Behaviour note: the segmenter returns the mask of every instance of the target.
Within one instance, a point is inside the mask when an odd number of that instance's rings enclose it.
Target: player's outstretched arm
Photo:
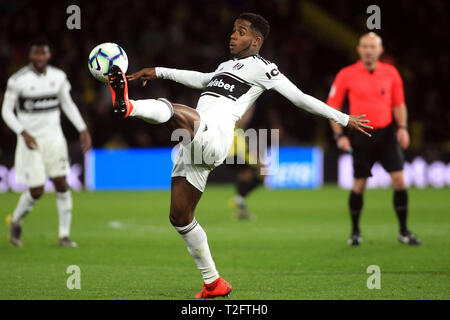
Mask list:
[[[149,68],[144,68],[137,72],[127,76],[128,81],[141,80],[144,87],[149,80],[153,80],[158,78],[170,80],[177,82],[191,88],[198,89],[202,89],[206,87],[212,77],[213,73],[203,73],[195,71],[185,70],[181,70],[168,68],[158,67],[153,67]]]
[[[341,112],[331,107],[319,100],[309,95],[304,93],[299,89],[288,79],[284,76],[280,74],[277,85],[272,88],[280,93],[295,105],[311,113],[319,115],[335,122],[352,130],[356,130],[370,137],[370,134],[363,129],[372,129],[372,127],[368,125],[369,120],[365,119],[361,119],[366,115],[351,116]]]

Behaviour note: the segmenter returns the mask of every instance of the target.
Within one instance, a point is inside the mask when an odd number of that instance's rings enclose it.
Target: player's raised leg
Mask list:
[[[11,243],[15,246],[21,247],[22,243],[21,239],[22,229],[21,222],[24,218],[33,208],[38,199],[43,195],[44,191],[44,186],[39,186],[30,188],[23,192],[19,199],[18,203],[12,215],[8,215],[6,219],[7,224],[9,228],[9,239]]]
[[[112,93],[113,107],[114,114],[121,118],[136,117],[153,124],[160,124],[165,123],[171,132],[177,129],[183,129],[187,131],[192,140],[195,135],[196,123],[200,123],[200,117],[197,111],[184,105],[174,104],[163,98],[155,99],[134,100],[128,99],[128,84],[125,76],[118,66],[113,65],[110,69],[108,76],[109,84]]]
[[[231,291],[231,286],[223,279],[219,275],[217,271],[211,255],[205,231],[195,219],[194,212],[197,204],[200,199],[202,192],[193,186],[183,177],[172,177],[170,219],[172,224],[182,237],[186,244],[189,252],[194,260],[204,279],[203,289],[196,295],[196,298],[213,298],[219,296],[227,296]]]
[[[56,202],[58,211],[59,223],[59,245],[65,247],[77,247],[77,244],[69,239],[72,216],[72,199],[71,192],[67,183],[65,176],[58,177],[52,178],[55,187],[56,193]]]

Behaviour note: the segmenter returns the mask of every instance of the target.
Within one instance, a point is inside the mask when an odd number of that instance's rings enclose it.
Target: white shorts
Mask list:
[[[200,116],[200,123],[194,138],[190,143],[186,145],[180,144],[179,152],[176,158],[172,172],[172,177],[180,176],[185,177],[189,183],[202,192],[204,191],[209,173],[216,167],[223,163],[226,157],[233,140],[235,123],[232,119],[225,116],[205,114],[197,110]]]
[[[70,168],[68,154],[68,150],[66,140],[62,134],[56,133],[54,137],[36,138],[37,144],[37,149],[31,150],[26,146],[24,139],[21,135],[18,136],[15,157],[15,169],[17,182],[25,184],[31,188],[45,185],[47,177],[54,178],[62,176],[67,176]]]

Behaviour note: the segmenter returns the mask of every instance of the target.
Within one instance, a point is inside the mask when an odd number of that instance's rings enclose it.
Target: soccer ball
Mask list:
[[[116,65],[120,67],[124,74],[126,73],[128,66],[128,59],[126,54],[124,50],[118,45],[114,43],[102,43],[94,48],[91,52],[89,56],[88,63],[88,67],[91,74],[98,80],[102,82],[108,82],[107,74],[109,69],[112,65]]]

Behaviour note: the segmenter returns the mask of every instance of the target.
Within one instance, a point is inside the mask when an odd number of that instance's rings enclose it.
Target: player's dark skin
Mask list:
[[[45,45],[33,45],[30,50],[29,55],[29,59],[32,65],[36,72],[41,73],[45,73],[49,61],[51,57],[49,46]],[[68,191],[69,187],[66,181],[65,175],[60,177],[56,177],[51,179],[54,185],[56,191],[62,193]],[[87,130],[85,130],[80,133],[80,140],[83,152],[86,153],[90,149],[92,144],[90,136]],[[34,137],[24,130],[21,133],[27,147],[32,150],[37,149],[38,145]],[[44,191],[44,186],[35,187],[29,188],[30,193],[33,199],[38,199],[43,195]]]
[[[185,226],[192,222],[196,205],[200,199],[202,192],[194,187],[183,177],[172,177],[171,196],[170,221],[175,226]],[[249,21],[242,19],[237,19],[234,23],[232,33],[230,37],[229,46],[230,53],[233,58],[242,58],[253,55],[258,55],[263,42],[263,37],[259,31],[252,29]],[[195,123],[200,123],[200,118],[198,114],[194,109],[178,104],[173,104],[174,115],[166,124],[171,133],[175,130],[181,128],[190,133],[191,141],[195,135]],[[155,68],[145,68],[135,73],[127,76],[128,81],[141,80],[144,87],[148,80],[153,80],[157,78]],[[362,119],[365,115],[358,116],[350,116],[349,122],[347,126],[351,129],[359,131],[369,136],[371,135],[362,129],[364,128],[371,129],[371,127],[365,124],[370,121]]]

